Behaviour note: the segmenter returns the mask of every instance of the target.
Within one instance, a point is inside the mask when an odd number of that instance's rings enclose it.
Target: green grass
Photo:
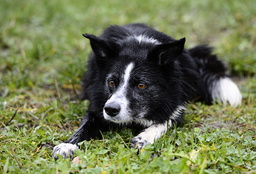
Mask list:
[[[134,1],[130,2],[116,0],[106,1],[95,0],[77,1],[59,0],[51,1],[43,0],[39,1],[27,0],[2,0],[0,7],[0,114],[1,121],[0,128],[0,173],[147,173],[256,173],[256,76],[256,1],[248,0],[205,1],[201,0],[188,1],[184,0],[175,1],[163,0]],[[133,136],[130,130],[105,133],[103,140],[94,140],[82,143],[82,150],[76,151],[77,163],[73,163],[68,159],[52,160],[51,151],[53,146],[67,139],[74,131],[87,108],[89,102],[76,100],[77,93],[80,89],[80,80],[84,71],[90,48],[88,40],[84,39],[81,34],[85,33],[100,34],[104,28],[112,24],[122,25],[133,22],[141,22],[146,23],[178,39],[185,36],[187,40],[186,47],[209,43],[216,47],[215,51],[227,64],[242,92],[244,98],[242,106],[237,108],[225,107],[220,105],[208,106],[198,103],[189,105],[184,125],[171,130],[163,137],[154,144],[139,151],[129,148],[129,141]]]

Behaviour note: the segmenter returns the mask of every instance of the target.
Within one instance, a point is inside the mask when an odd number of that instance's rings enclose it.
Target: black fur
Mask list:
[[[82,35],[89,39],[93,51],[90,56],[86,74],[83,80],[83,92],[82,99],[86,99],[90,101],[89,107],[80,127],[73,136],[65,142],[67,143],[76,144],[84,140],[88,140],[100,136],[100,132],[106,131],[114,127],[120,127],[120,124],[109,121],[104,119],[103,112],[106,103],[116,91],[122,82],[122,74],[129,63],[133,62],[134,66],[130,78],[129,85],[126,89],[127,95],[125,96],[129,102],[129,120],[125,125],[122,121],[122,125],[128,126],[139,125],[143,128],[147,128],[150,124],[155,125],[164,124],[169,120],[175,123],[181,123],[183,116],[183,109],[177,110],[180,106],[185,106],[187,103],[200,96],[202,101],[208,104],[212,103],[211,89],[212,83],[222,77],[226,77],[226,69],[223,63],[217,59],[216,55],[212,55],[212,48],[203,45],[187,50],[184,49],[185,38],[176,40],[169,36],[153,29],[143,24],[132,24],[124,26],[112,26],[106,29],[100,37],[88,34]],[[140,42],[133,37],[135,36],[142,36],[147,37],[148,41],[144,37],[144,41]],[[107,112],[119,112],[119,108],[114,107]],[[139,89],[137,85],[141,85],[144,89]],[[132,139],[137,141],[141,139],[141,136],[136,139]],[[142,109],[146,112],[142,114]]]
[[[211,92],[209,89],[213,82],[223,77],[227,77],[225,64],[219,60],[218,59],[216,55],[212,54],[213,48],[206,45],[202,45],[194,48],[190,49],[189,50],[190,55],[192,56],[196,63],[198,68],[199,78],[198,88],[202,102],[204,102],[207,104],[212,104],[213,99],[210,92]]]

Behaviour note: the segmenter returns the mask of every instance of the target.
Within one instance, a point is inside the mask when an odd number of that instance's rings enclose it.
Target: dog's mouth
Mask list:
[[[119,114],[115,116],[114,117],[107,114],[105,110],[103,110],[103,113],[104,119],[115,123],[121,124],[125,123],[129,123],[133,121],[132,120],[131,117],[127,116],[128,115],[124,116],[120,114]]]

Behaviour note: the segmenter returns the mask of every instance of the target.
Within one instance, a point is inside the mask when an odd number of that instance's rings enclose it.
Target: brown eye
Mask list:
[[[139,83],[137,87],[140,89],[145,89],[146,87],[146,85],[142,83],[140,83],[140,85]]]
[[[115,82],[112,80],[108,82],[109,86],[111,87],[115,87]]]

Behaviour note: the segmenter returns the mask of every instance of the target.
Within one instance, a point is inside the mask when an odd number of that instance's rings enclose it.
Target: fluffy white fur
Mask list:
[[[230,78],[226,77],[224,78],[222,78],[215,82],[212,87],[212,93],[213,101],[217,102],[219,101],[226,105],[227,104],[229,104],[234,107],[241,105],[242,97],[242,96],[237,86]]]

